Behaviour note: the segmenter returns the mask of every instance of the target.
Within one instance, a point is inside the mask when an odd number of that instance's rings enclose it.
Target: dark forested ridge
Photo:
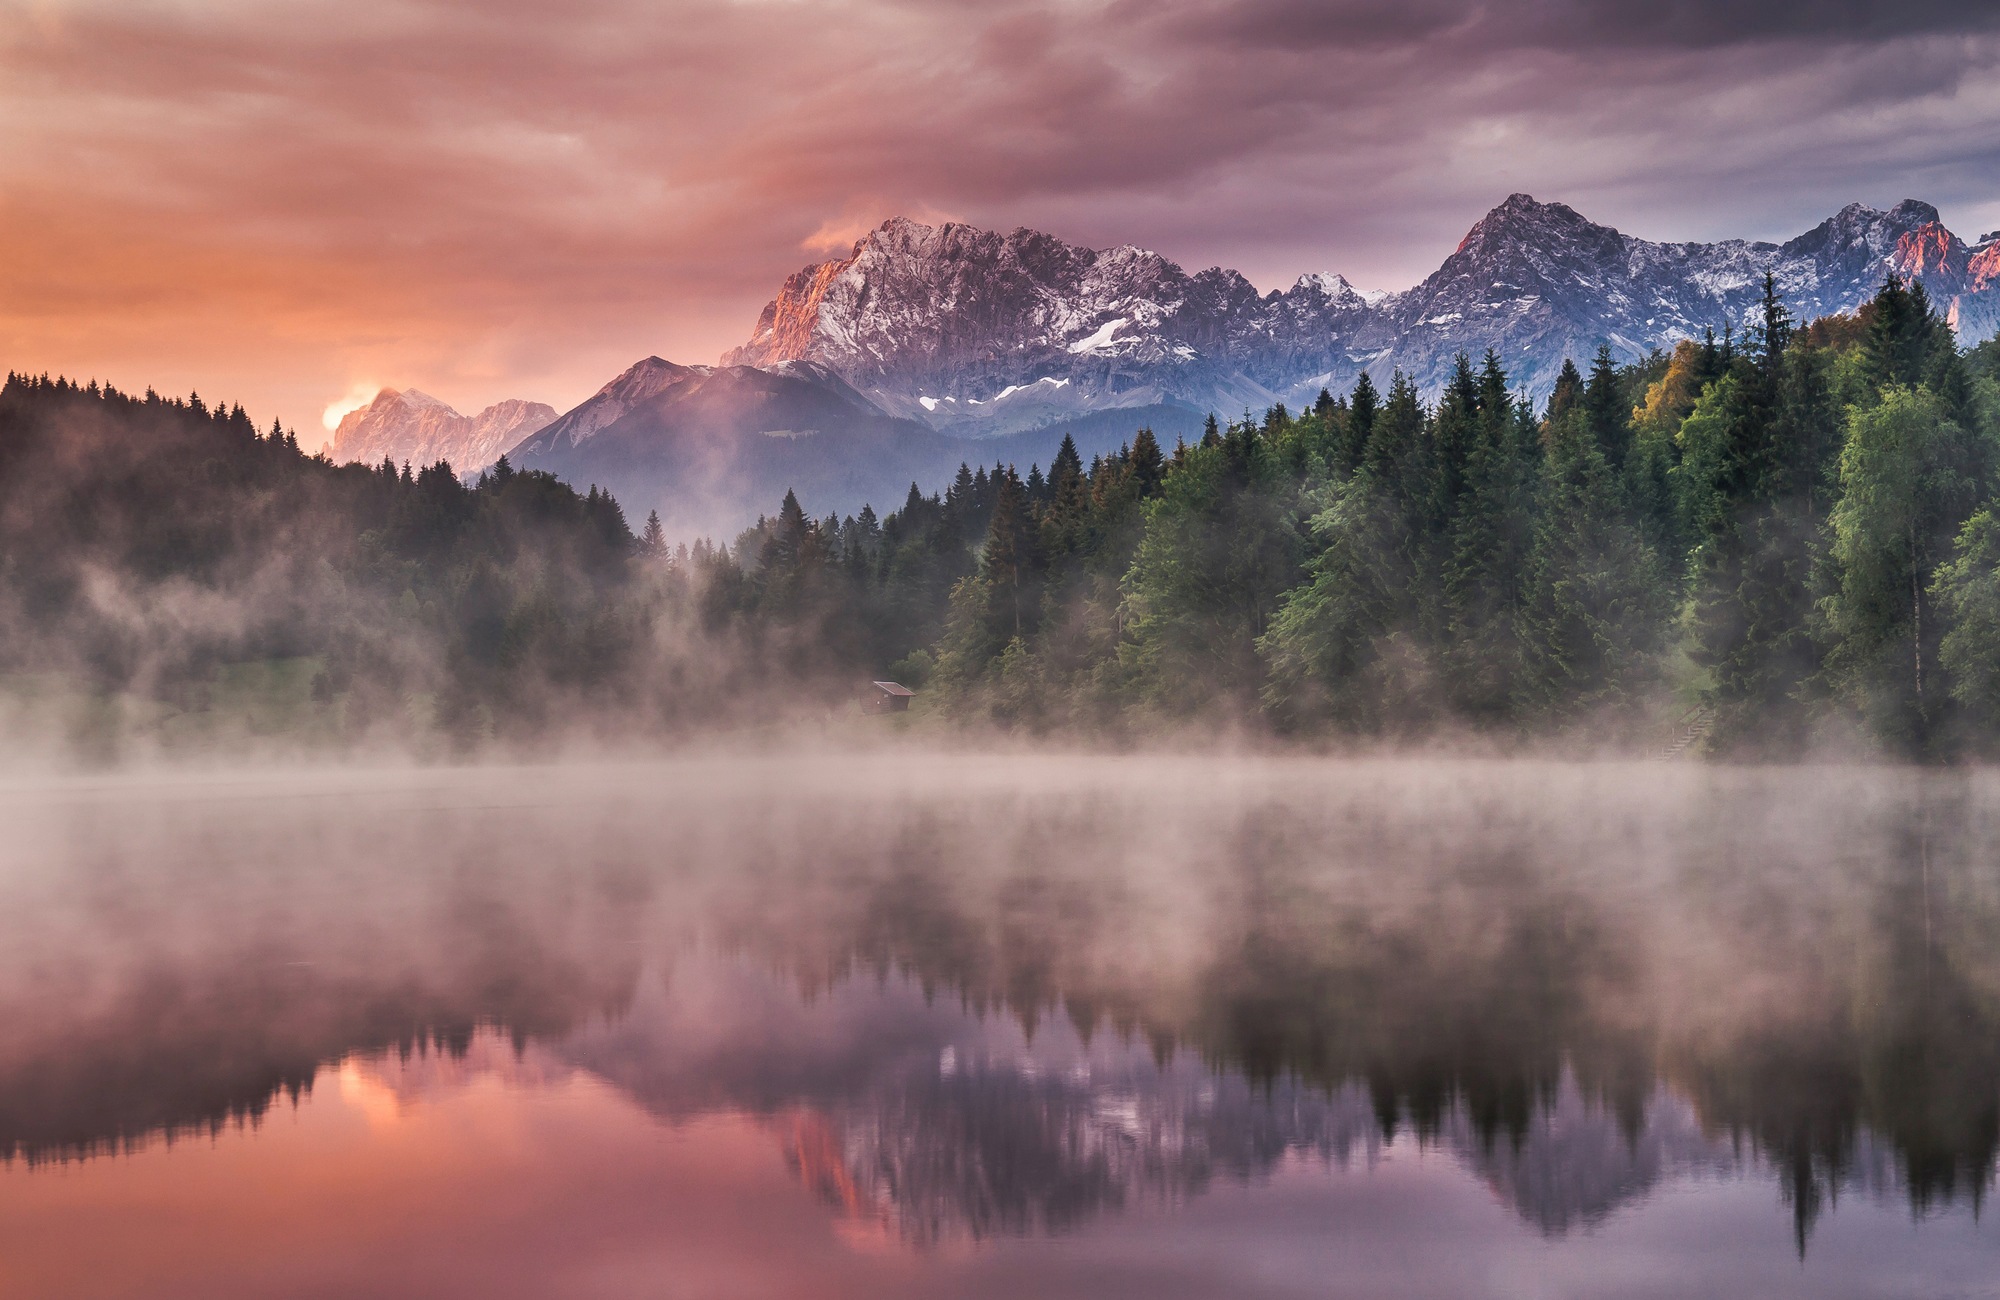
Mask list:
[[[922,688],[924,713],[1009,727],[1132,735],[1156,726],[1250,726],[1298,736],[1581,733],[1654,749],[1672,735],[1733,757],[1782,757],[1830,739],[1927,760],[1986,752],[2000,735],[2000,348],[1961,351],[1920,287],[1891,279],[1863,310],[1797,327],[1768,282],[1761,325],[1617,367],[1606,352],[1564,371],[1544,406],[1516,395],[1498,358],[1463,359],[1435,405],[1402,376],[1225,424],[1167,450],[1147,431],[1087,464],[1068,440],[1048,467],[963,468],[948,490],[842,519],[810,520],[794,499],[730,544],[668,549],[656,521],[635,538],[612,497],[502,465],[466,486],[448,468],[334,466],[234,410],[11,376],[0,401],[0,670],[16,699],[73,695],[64,727],[86,736],[115,704],[118,726],[166,739],[280,731],[347,743],[382,734],[457,744],[768,717],[839,701],[866,677],[890,674]]]
[[[668,577],[633,565],[634,540],[616,500],[594,489],[581,494],[550,475],[499,467],[468,486],[448,467],[342,466],[302,453],[292,432],[257,429],[241,409],[11,375],[0,395],[0,723],[29,738],[63,737],[88,754],[110,754],[130,740],[183,748],[270,738],[336,744],[418,740],[451,747],[596,727],[615,705],[623,725],[661,722],[710,692],[672,690],[689,676],[654,634],[656,621],[676,606]]]

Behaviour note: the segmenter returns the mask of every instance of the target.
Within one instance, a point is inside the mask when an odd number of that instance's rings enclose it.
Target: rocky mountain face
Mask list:
[[[1517,387],[1546,395],[1567,356],[1584,365],[1602,344],[1622,362],[1756,317],[1763,275],[1771,272],[1799,320],[1856,307],[1892,272],[1920,280],[1968,342],[2000,329],[2000,232],[1968,246],[1925,204],[1908,200],[1885,212],[1854,204],[1788,243],[1651,243],[1590,222],[1570,208],[1515,194],[1481,219],[1431,277],[1399,294],[1362,292],[1338,274],[1305,274],[1286,290],[1262,294],[1239,273],[1218,268],[1190,273],[1160,255],[1129,246],[1091,251],[1027,229],[1006,233],[893,219],[856,244],[849,256],[801,269],[764,310],[750,341],[712,368],[645,358],[560,419],[543,407],[507,438],[463,450],[430,432],[485,421],[510,403],[468,419],[419,393],[387,393],[343,423],[335,451],[343,458],[447,459],[477,468],[507,449],[514,463],[613,491],[636,526],[656,508],[672,537],[730,537],[793,490],[813,515],[899,506],[913,482],[927,492],[942,488],[960,463],[1048,464],[1063,434],[1073,433],[1086,460],[1149,426],[1166,441],[1196,432],[1204,416],[1308,404],[1323,386],[1345,392],[1365,368],[1383,387],[1398,368],[1434,397],[1459,355],[1496,350]],[[391,447],[374,429],[415,430]]]
[[[477,472],[493,464],[509,447],[557,417],[554,409],[546,404],[509,399],[468,417],[438,399],[414,389],[403,391],[383,389],[371,403],[346,415],[336,429],[331,454],[336,462],[358,461],[374,465],[386,459],[400,465],[428,466],[444,460],[461,473]]]
[[[885,411],[966,437],[1026,430],[1089,413],[1120,410],[1169,431],[1208,411],[1231,414],[1276,402],[1305,403],[1323,386],[1345,390],[1365,368],[1382,384],[1399,367],[1432,396],[1444,385],[1457,354],[1496,350],[1517,385],[1544,395],[1567,356],[1583,363],[1603,344],[1622,362],[1755,317],[1763,274],[1771,272],[1800,320],[1854,308],[1892,271],[1921,281],[1967,342],[2000,329],[2000,233],[1969,246],[1945,228],[1934,207],[1908,200],[1885,212],[1854,204],[1789,242],[1655,243],[1592,223],[1568,207],[1516,194],[1484,216],[1431,277],[1400,294],[1363,293],[1336,274],[1305,275],[1286,290],[1261,294],[1238,272],[1215,268],[1191,274],[1159,255],[1130,246],[1091,251],[1024,228],[1004,235],[957,224],[929,226],[894,218],[856,244],[849,256],[806,268],[789,279],[728,365],[815,362],[838,374]]]

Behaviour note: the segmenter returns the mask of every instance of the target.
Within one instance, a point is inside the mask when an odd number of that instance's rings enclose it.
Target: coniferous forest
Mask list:
[[[1224,423],[1169,449],[1142,429],[1117,453],[1084,463],[1068,440],[1050,466],[963,468],[946,492],[815,521],[789,493],[775,514],[728,543],[669,544],[654,518],[634,531],[611,496],[501,464],[469,483],[447,467],[338,466],[233,408],[11,375],[0,398],[0,690],[17,728],[43,727],[85,753],[112,753],[135,737],[170,747],[276,735],[336,746],[415,742],[442,750],[816,717],[885,675],[916,688],[928,722],[1123,739],[1218,725],[1317,743],[1477,734],[1501,740],[1580,739],[1635,751],[1697,747],[1718,757],[1778,760],[1832,747],[1930,762],[1991,755],[2000,741],[2000,346],[1961,349],[1920,288],[1891,279],[1855,314],[1798,324],[1768,280],[1760,321],[1621,367],[1604,351],[1567,367],[1544,404],[1515,393],[1500,358],[1466,359],[1434,403],[1400,375]]]

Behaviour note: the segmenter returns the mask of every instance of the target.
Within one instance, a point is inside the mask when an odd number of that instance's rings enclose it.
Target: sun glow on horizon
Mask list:
[[[325,407],[322,416],[322,423],[329,433],[336,431],[342,419],[348,414],[368,405],[380,390],[372,381],[359,381],[352,384],[345,395]]]

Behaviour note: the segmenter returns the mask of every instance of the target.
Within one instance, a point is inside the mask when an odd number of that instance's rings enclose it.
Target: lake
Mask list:
[[[2000,1296],[2000,1235],[1982,1212],[2000,1147],[2000,779],[1986,772],[1530,762],[867,753],[805,757],[710,755],[646,764],[13,778],[0,802],[0,1295],[15,1297],[1324,1297]]]

